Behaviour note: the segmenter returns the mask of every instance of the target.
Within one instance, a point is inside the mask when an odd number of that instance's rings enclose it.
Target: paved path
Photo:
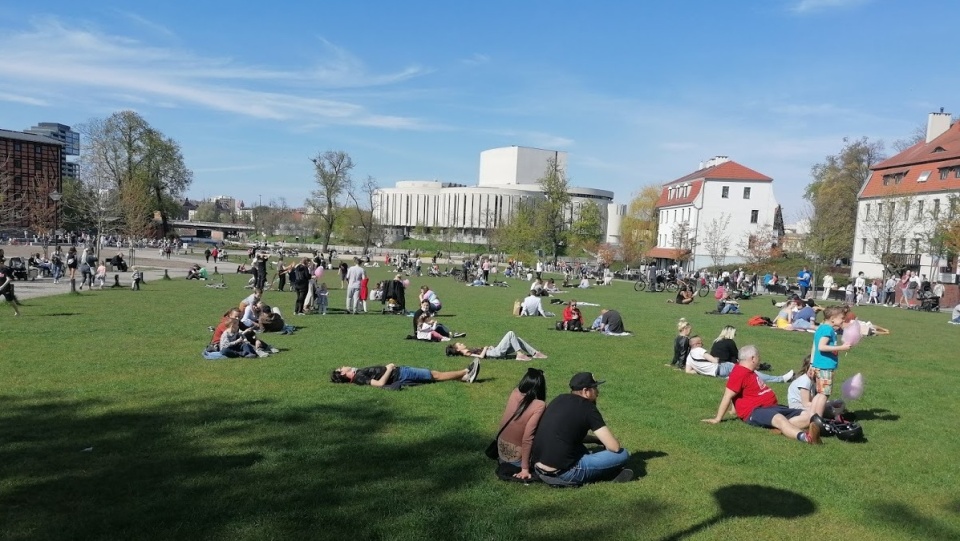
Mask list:
[[[169,259],[160,257],[157,249],[138,249],[136,255],[136,265],[144,274],[144,280],[148,283],[163,278],[165,271],[173,278],[184,278],[187,270],[193,263],[202,262],[202,258],[172,255]],[[32,298],[70,293],[70,284],[68,279],[62,279],[58,284],[54,284],[52,278],[39,278],[35,280],[15,281],[15,287],[17,298],[24,300]],[[0,246],[3,250],[8,263],[11,257],[22,257],[26,259],[33,253],[42,252],[42,248],[38,246],[15,246],[6,245]],[[129,288],[131,272],[108,272],[106,287],[110,287],[114,281],[114,275],[119,275],[121,284]],[[228,261],[219,264],[220,271],[235,271],[237,263]],[[105,256],[112,255],[116,251],[104,250]],[[123,249],[124,257],[128,258],[128,249]],[[213,273],[213,264],[207,267]],[[79,272],[77,280],[79,286]]]

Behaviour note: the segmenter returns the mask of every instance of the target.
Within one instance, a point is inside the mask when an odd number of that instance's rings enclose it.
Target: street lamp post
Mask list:
[[[54,229],[53,233],[55,242],[55,254],[60,252],[59,245],[58,227],[59,225],[59,202],[61,199],[63,194],[55,190],[49,194],[49,198],[54,202]]]

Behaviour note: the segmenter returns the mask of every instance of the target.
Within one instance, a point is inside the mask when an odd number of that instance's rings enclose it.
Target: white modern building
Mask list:
[[[711,237],[718,235],[727,240],[722,264],[735,264],[745,261],[738,246],[751,240],[751,236],[761,238],[770,236],[762,233],[772,233],[777,237],[782,236],[783,228],[779,207],[773,192],[773,179],[731,160],[725,156],[717,156],[701,165],[698,170],[663,185],[657,208],[659,218],[657,245],[646,254],[661,267],[683,259],[690,270],[709,268],[715,265],[708,243]]]
[[[478,186],[436,181],[401,181],[393,188],[380,188],[375,195],[374,212],[377,220],[387,230],[387,236],[402,238],[411,235],[415,229],[444,230],[452,233],[452,239],[462,242],[486,243],[491,232],[509,218],[525,198],[543,198],[538,180],[543,176],[551,160],[559,169],[566,170],[567,156],[565,152],[513,146],[482,151],[480,158]],[[613,203],[614,192],[590,188],[570,187],[571,204],[568,210],[568,220],[572,223],[585,203],[591,201],[597,203],[607,227],[607,242],[614,242],[619,240],[620,219],[625,212],[625,207]]]
[[[960,122],[951,124],[952,116],[942,111],[929,114],[925,139],[874,166],[870,176],[858,195],[857,219],[850,273],[855,276],[860,272],[871,278],[886,276],[891,271],[911,270],[926,275],[932,280],[954,283],[957,279],[957,254],[944,249],[933,234],[937,222],[957,218],[960,207]]]

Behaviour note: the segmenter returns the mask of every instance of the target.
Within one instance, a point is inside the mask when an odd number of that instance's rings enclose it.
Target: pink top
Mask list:
[[[546,404],[541,400],[534,400],[526,409],[520,417],[510,422],[509,426],[501,433],[498,442],[498,448],[500,459],[509,462],[521,461],[521,469],[530,470],[529,460],[535,433]],[[510,395],[499,425],[498,430],[513,416],[523,398],[519,390],[515,388]]]

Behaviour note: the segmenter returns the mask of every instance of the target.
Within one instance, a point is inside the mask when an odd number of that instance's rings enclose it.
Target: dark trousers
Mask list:
[[[278,287],[279,291],[283,291],[286,283],[286,275],[284,274],[280,274],[278,278],[279,279],[279,283]]]
[[[258,267],[255,267],[256,278],[255,283],[255,288],[258,289],[263,290],[266,282],[266,272]]]
[[[295,288],[296,297],[294,313],[303,313],[303,309],[304,303],[306,299],[307,293],[307,288]]]

